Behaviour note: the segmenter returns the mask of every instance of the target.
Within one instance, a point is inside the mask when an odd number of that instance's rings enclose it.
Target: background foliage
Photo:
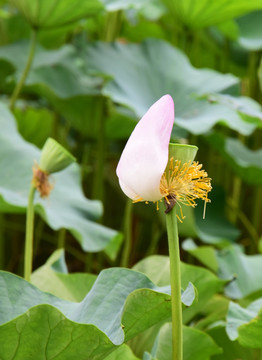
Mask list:
[[[0,359],[7,359],[53,359],[152,359],[165,360],[171,358],[169,264],[163,211],[156,212],[155,205],[133,204],[121,193],[115,173],[115,169],[125,142],[139,119],[153,102],[166,93],[171,94],[175,102],[176,118],[171,141],[193,144],[199,147],[198,158],[212,179],[211,203],[207,207],[206,220],[202,219],[202,206],[183,210],[186,218],[180,226],[182,269],[184,337],[184,360],[260,359],[262,355],[262,235],[262,111],[261,107],[262,69],[262,6],[260,0],[239,1],[223,0],[211,1],[125,0],[1,0],[0,17],[0,247]],[[22,279],[25,227],[25,215],[34,162],[39,161],[40,150],[48,137],[52,137],[76,156],[78,163],[52,176],[54,188],[49,198],[44,200],[37,196],[35,201],[34,271],[31,284]]]

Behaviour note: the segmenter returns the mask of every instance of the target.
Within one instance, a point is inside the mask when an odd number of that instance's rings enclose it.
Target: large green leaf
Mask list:
[[[237,174],[247,183],[254,185],[262,185],[262,149],[254,151],[250,149],[238,140],[233,138],[228,137],[226,138],[222,135],[217,133],[213,133],[206,137],[207,142],[218,151],[232,168],[236,174]]]
[[[62,99],[77,96],[77,95],[98,94],[102,82],[99,78],[90,77],[85,69],[83,62],[74,48],[70,45],[66,45],[56,50],[46,50],[38,44],[30,72],[25,83],[25,91],[33,92],[51,99],[55,96]],[[29,44],[26,40],[1,47],[0,48],[0,59],[7,61],[14,67],[16,71],[14,75],[15,81],[19,79],[26,63],[29,50]],[[13,78],[9,77],[9,81]]]
[[[82,18],[93,16],[98,14],[104,8],[102,4],[99,0],[55,0],[57,1],[49,0],[37,0],[33,1],[29,0],[8,0],[13,5],[22,13],[33,28],[49,28],[62,26],[69,23],[73,22]]]
[[[79,303],[66,301],[39,290],[31,284],[12,274],[4,272],[0,272],[0,301],[1,305],[0,314],[0,358],[6,358],[16,353],[16,360],[28,359],[41,360],[46,348],[46,359],[52,359],[56,355],[58,359],[68,359],[72,358],[87,359],[103,359],[106,352],[108,353],[124,342],[125,333],[132,334],[142,332],[145,327],[156,324],[164,319],[170,318],[171,313],[169,287],[160,288],[154,285],[145,275],[135,271],[121,268],[111,268],[101,272],[92,288],[83,300]]]
[[[68,360],[76,358],[79,360],[93,359],[97,360],[104,359],[106,356],[114,347],[106,335],[93,325],[76,324],[78,323],[68,320],[59,310],[49,305],[44,304],[28,309],[25,308],[25,313],[7,323],[0,326],[0,355],[2,359],[31,360],[40,360],[44,359],[49,360],[53,359],[60,360]]]
[[[262,348],[262,340],[261,336],[262,322],[262,298],[261,298],[251,303],[247,308],[243,308],[239,305],[235,303],[231,302],[229,308],[227,318],[227,325],[226,330],[228,335],[231,340],[239,340],[240,344],[246,347],[257,348]]]
[[[211,337],[203,332],[189,327],[183,327],[183,360],[209,360],[212,355],[216,354],[221,353],[221,349],[217,346]],[[153,355],[159,360],[172,360],[172,326],[170,323],[166,323],[161,329],[158,337],[156,343]]]
[[[195,28],[201,28],[213,25],[229,20],[257,9],[262,9],[262,4],[260,0],[251,0],[247,2],[246,0],[200,0],[196,1],[186,0],[177,1],[167,0],[162,0],[173,13],[185,24],[190,27]]]
[[[103,73],[114,78],[104,86],[103,93],[111,98],[116,102],[130,107],[140,118],[156,100],[166,93],[170,93],[174,98],[176,110],[176,119],[175,124],[195,134],[205,133],[219,122],[231,128],[244,134],[249,134],[254,130],[255,125],[244,121],[238,113],[223,104],[213,104],[206,100],[197,98],[206,93],[223,91],[232,86],[238,84],[238,79],[232,75],[219,73],[212,70],[194,68],[184,54],[164,41],[153,39],[149,39],[140,44],[123,44],[119,43],[109,44],[99,42],[87,48],[86,61],[89,69],[93,69],[97,73]]]
[[[110,241],[118,233],[94,222],[102,215],[102,207],[100,202],[96,201],[91,201],[84,197],[80,184],[81,183],[79,166],[75,164],[63,171],[52,176],[54,184],[54,188],[48,200],[42,199],[37,194],[35,200],[35,209],[54,230],[65,228],[69,230],[79,242],[84,250],[89,251],[98,251],[104,249]],[[15,125],[15,121],[12,115],[4,105],[0,102],[0,126],[2,130],[0,134],[0,171],[1,175],[0,182],[0,210],[12,212],[25,212],[27,205],[27,199],[32,177],[32,167],[35,161],[39,162],[40,152],[35,146],[26,142],[18,133]]]
[[[192,319],[197,313],[201,312],[208,300],[215,294],[223,289],[225,282],[218,278],[211,272],[203,268],[183,263],[181,263],[181,272],[182,288],[185,288],[189,282],[192,282],[196,288],[198,293],[198,301],[189,307],[183,310],[183,319],[185,323]],[[133,268],[144,273],[155,283],[160,286],[166,285],[170,283],[169,258],[165,256],[151,256],[136,264]]]

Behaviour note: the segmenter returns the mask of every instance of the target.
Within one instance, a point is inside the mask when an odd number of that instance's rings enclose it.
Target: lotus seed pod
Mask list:
[[[46,173],[50,174],[61,171],[67,167],[72,163],[76,161],[76,158],[72,155],[62,146],[52,138],[48,138],[43,147],[41,155],[40,162],[39,166],[41,170],[45,171]]]

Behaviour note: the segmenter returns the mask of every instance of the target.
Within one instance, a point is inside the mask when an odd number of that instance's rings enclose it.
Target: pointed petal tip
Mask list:
[[[170,94],[166,94],[162,96],[158,101],[162,101],[166,103],[166,106],[170,107],[169,108],[169,110],[172,110],[172,107],[174,110],[175,105],[174,107],[174,102],[172,96]]]
[[[172,123],[173,124],[174,123],[175,113],[175,107],[173,99],[171,95],[167,94],[165,95],[164,95],[151,106],[152,107],[158,111],[162,118],[163,118],[164,122]]]
[[[173,99],[171,95],[170,94],[166,94],[164,95],[158,100],[165,99],[172,102],[173,104]]]

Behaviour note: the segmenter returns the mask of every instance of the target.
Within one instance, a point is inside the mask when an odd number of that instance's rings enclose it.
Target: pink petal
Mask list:
[[[160,192],[160,181],[166,167],[168,160],[168,150],[172,128],[174,121],[174,104],[171,95],[165,95],[152,105],[136,126],[129,139],[123,151],[116,170],[120,185],[124,193],[133,200],[141,199],[151,201],[155,201],[159,200],[163,197]]]

